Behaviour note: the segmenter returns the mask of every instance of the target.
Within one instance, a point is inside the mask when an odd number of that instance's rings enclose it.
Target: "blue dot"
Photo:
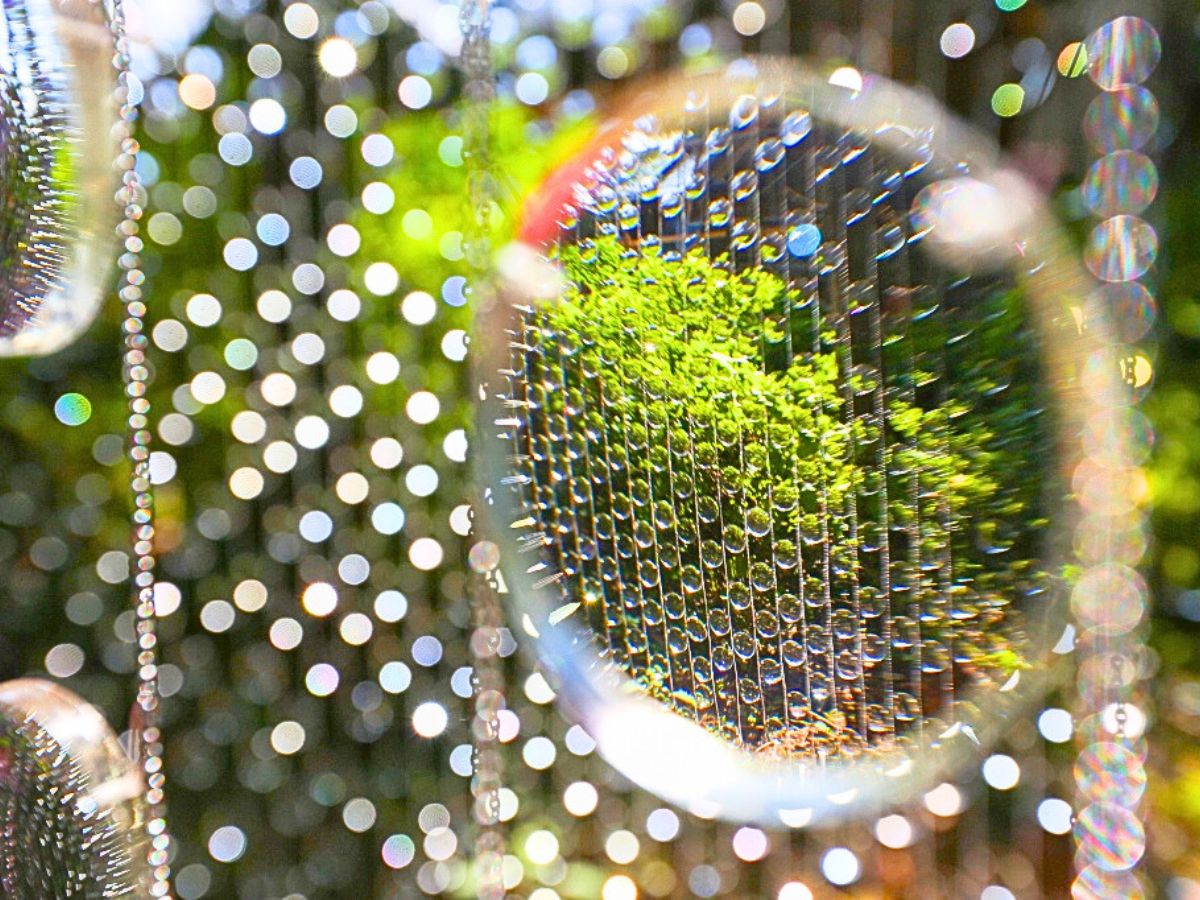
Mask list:
[[[811,224],[804,224],[793,228],[789,233],[787,240],[787,246],[790,253],[795,257],[806,258],[813,256],[819,248],[822,241],[822,236],[819,228]]]
[[[443,55],[433,44],[423,41],[418,41],[406,50],[406,63],[409,69],[414,73],[427,76],[436,74],[443,64]]]
[[[1175,603],[1178,613],[1185,618],[1194,622],[1200,622],[1200,590],[1190,590],[1182,593],[1176,598]]]
[[[261,241],[271,246],[280,246],[286,242],[290,234],[290,226],[286,218],[277,213],[268,213],[259,219],[256,225],[256,231]]]
[[[443,299],[448,305],[458,307],[465,305],[467,301],[466,290],[466,279],[462,276],[451,276],[444,281],[441,291]]]

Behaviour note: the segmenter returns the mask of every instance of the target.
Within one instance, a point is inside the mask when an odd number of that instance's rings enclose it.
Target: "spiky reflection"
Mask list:
[[[108,814],[96,809],[88,783],[78,764],[35,719],[25,719],[7,707],[0,706],[0,885],[3,896],[12,900],[45,900],[67,898],[86,900],[133,896],[127,852]]]
[[[70,157],[62,108],[61,90],[44,70],[24,2],[5,3],[4,21],[8,59],[0,65],[0,338],[19,332],[37,313],[45,298],[61,282],[66,201],[61,187],[66,181]]]

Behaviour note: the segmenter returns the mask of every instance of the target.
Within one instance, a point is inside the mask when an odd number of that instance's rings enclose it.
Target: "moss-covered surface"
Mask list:
[[[772,734],[769,702],[763,696],[816,628],[840,630],[883,692],[885,683],[937,707],[926,678],[948,671],[962,684],[996,682],[1027,665],[1015,599],[1040,579],[1029,550],[1046,522],[1038,515],[1039,467],[1027,457],[1041,431],[1030,426],[1032,394],[1018,383],[999,404],[951,390],[935,405],[888,382],[883,423],[861,414],[861,396],[874,394],[873,374],[844,367],[833,331],[820,335],[815,349],[777,365],[774,350],[784,339],[778,310],[798,308],[802,299],[779,278],[759,268],[734,273],[724,258],[710,259],[697,249],[680,259],[601,238],[558,251],[569,288],[531,318],[529,335],[537,351],[526,357],[534,483],[570,592],[581,592],[605,652],[663,702],[747,744],[790,752],[856,742],[855,714],[845,701],[805,697],[804,729]],[[1000,347],[1017,335],[1019,294],[997,290],[972,339]],[[867,519],[887,517],[891,552],[924,566],[906,590],[896,583],[895,560],[883,579],[878,537],[867,533]],[[727,655],[739,682],[722,709],[720,679],[692,678],[677,659],[687,643],[692,665],[718,668]],[[744,709],[747,696],[762,706],[748,735]],[[853,685],[856,675],[834,678],[828,681]],[[679,629],[671,623],[671,605],[678,606]],[[998,433],[1020,419],[1026,427]],[[895,674],[881,675],[884,658]]]

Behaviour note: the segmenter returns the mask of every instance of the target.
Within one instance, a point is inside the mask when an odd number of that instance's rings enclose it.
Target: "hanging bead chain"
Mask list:
[[[470,641],[475,673],[474,715],[472,719],[472,735],[475,753],[473,778],[474,816],[479,829],[474,843],[477,895],[481,900],[500,900],[506,895],[502,871],[505,846],[499,811],[499,796],[503,772],[500,746],[498,741],[499,711],[505,707],[503,662],[499,654],[503,617],[499,604],[495,571],[478,573],[472,580],[473,631]],[[464,74],[464,142],[467,153],[469,202],[472,214],[465,252],[472,271],[474,303],[480,302],[487,283],[490,252],[491,174],[488,167],[489,117],[494,90],[491,66],[490,23],[490,0],[462,0],[459,17],[463,40],[460,58]]]
[[[1121,600],[1111,600],[1089,612],[1080,636],[1077,681],[1082,719],[1077,734],[1075,836],[1075,876],[1071,895],[1107,898],[1142,896],[1136,872],[1146,848],[1144,812],[1140,807],[1145,783],[1146,736],[1131,729],[1134,716],[1140,714],[1139,658],[1144,650],[1144,619],[1149,601],[1146,586],[1133,570],[1142,560],[1142,551],[1119,553],[1120,539],[1114,533],[1115,516],[1096,516],[1091,540],[1104,546],[1109,556],[1094,570],[1085,570],[1076,585],[1082,585],[1092,571],[1118,573],[1087,587],[1091,592],[1110,591]],[[1107,412],[1111,421],[1119,424],[1122,406],[1140,403],[1135,365],[1139,349],[1107,334],[1101,337],[1124,386],[1124,396],[1110,400]],[[1097,451],[1098,464],[1112,470],[1105,477],[1105,498],[1094,502],[1099,509],[1122,509],[1130,490],[1121,468],[1130,466],[1129,458],[1113,459]],[[1104,64],[1104,54],[1124,50],[1123,41],[1114,37],[1098,41],[1099,54],[1093,54],[1093,41],[1106,28],[1113,29],[1122,16],[1079,43],[1068,72],[1084,71]],[[1126,527],[1139,529],[1145,525],[1140,511],[1128,515]],[[1145,215],[1143,209],[1130,210],[1119,204],[1112,222],[1130,212]],[[1130,588],[1123,593],[1110,587],[1120,579]],[[1093,75],[1093,79],[1103,90],[1111,90]],[[1104,793],[1097,790],[1096,784],[1109,786]],[[1145,439],[1134,436],[1131,445]],[[1147,271],[1139,279],[1154,277]]]
[[[145,274],[140,263],[144,244],[138,231],[147,195],[136,170],[139,145],[134,135],[141,89],[130,69],[130,52],[122,0],[110,0],[110,24],[114,45],[113,65],[117,72],[116,100],[120,111],[114,133],[120,147],[116,162],[123,183],[115,196],[124,216],[117,230],[123,246],[117,262],[121,274],[118,295],[124,305],[122,370],[128,404],[128,453],[131,466],[130,486],[133,500],[133,590],[137,621],[138,685],[132,737],[135,756],[145,775],[147,858],[151,875],[150,897],[170,898],[169,834],[166,828],[162,737],[159,727],[158,645],[154,601],[154,514],[150,467],[149,402],[146,395],[150,373],[146,362],[145,304],[142,297]]]

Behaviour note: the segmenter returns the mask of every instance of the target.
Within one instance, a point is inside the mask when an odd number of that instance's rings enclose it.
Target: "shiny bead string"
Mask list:
[[[148,341],[145,327],[144,272],[140,259],[145,244],[139,234],[147,194],[136,169],[139,145],[134,135],[142,86],[130,69],[130,49],[122,0],[111,0],[109,21],[114,45],[113,65],[117,72],[115,96],[120,114],[113,131],[120,148],[116,161],[122,183],[115,196],[124,217],[116,230],[123,245],[117,262],[120,273],[119,297],[124,306],[122,334],[124,352],[122,370],[128,404],[128,455],[131,465],[130,487],[133,501],[133,594],[137,620],[138,684],[132,739],[134,754],[145,776],[147,858],[150,874],[149,896],[160,898],[170,897],[169,835],[166,828],[162,737],[159,725],[158,639],[154,599],[154,509],[150,464],[149,400],[146,396],[150,374],[146,356]]]
[[[473,852],[478,897],[482,900],[499,900],[505,896],[503,869],[505,844],[500,812],[500,793],[503,772],[499,732],[499,713],[505,706],[503,663],[499,651],[503,622],[496,571],[477,571],[472,580],[473,630],[470,643],[474,667],[474,715],[472,719],[472,739],[474,746],[474,776],[471,782],[477,831]],[[491,62],[490,21],[490,0],[463,0],[460,10],[460,24],[463,40],[460,58],[464,75],[464,142],[468,172],[468,200],[472,213],[465,251],[472,272],[474,303],[479,303],[487,282],[490,255],[490,218],[493,199],[489,161],[489,115],[495,91]]]
[[[1161,40],[1151,23],[1137,17],[1122,16],[1108,22],[1076,47],[1065,68],[1068,73],[1086,70],[1102,93],[1093,99],[1084,120],[1084,132],[1099,155],[1080,190],[1096,221],[1085,250],[1085,261],[1095,277],[1103,314],[1114,320],[1112,334],[1102,335],[1104,363],[1118,366],[1124,391],[1111,399],[1106,427],[1129,432],[1130,450],[1122,457],[1106,446],[1094,447],[1077,475],[1084,514],[1077,541],[1084,566],[1071,599],[1080,629],[1077,686],[1080,706],[1074,774],[1076,799],[1073,829],[1076,848],[1072,897],[1124,900],[1146,896],[1136,872],[1147,847],[1141,802],[1147,781],[1144,694],[1139,682],[1149,591],[1137,569],[1146,546],[1121,536],[1141,533],[1145,526],[1137,487],[1144,478],[1137,463],[1148,451],[1149,432],[1136,427],[1145,418],[1136,409],[1149,390],[1153,372],[1149,357],[1131,340],[1118,297],[1139,295],[1142,280],[1152,275],[1158,244],[1152,226],[1141,217],[1155,197],[1143,187],[1158,180],[1154,163],[1140,151],[1150,144],[1157,126],[1157,103],[1143,84],[1161,60]],[[1086,553],[1089,546],[1103,548],[1102,558]],[[1101,490],[1089,490],[1088,481],[1100,484]]]

